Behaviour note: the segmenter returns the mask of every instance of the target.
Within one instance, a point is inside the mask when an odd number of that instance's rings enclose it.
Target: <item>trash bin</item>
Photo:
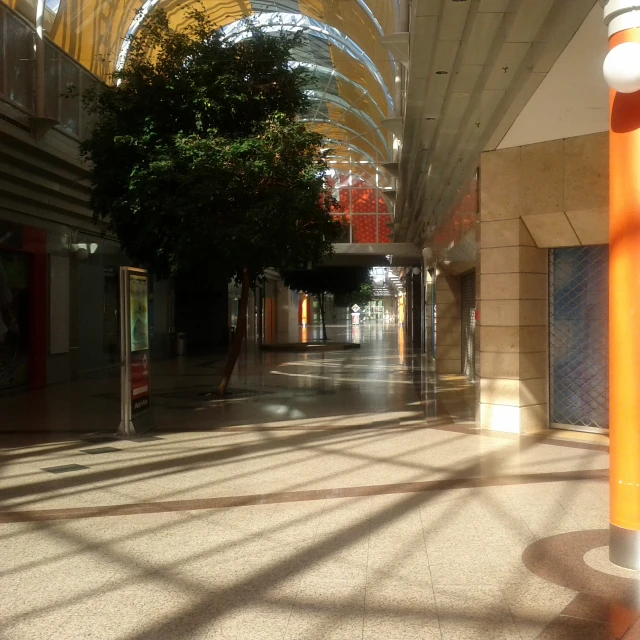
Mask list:
[[[176,353],[178,356],[182,356],[186,355],[186,339],[187,337],[185,332],[181,332],[177,334],[176,345]]]

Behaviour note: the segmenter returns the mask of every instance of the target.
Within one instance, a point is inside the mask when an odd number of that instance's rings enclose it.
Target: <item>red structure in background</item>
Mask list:
[[[351,243],[391,243],[391,226],[392,220],[385,199],[380,195],[377,189],[370,186],[362,179],[351,176],[351,180],[347,176],[335,180],[330,178],[329,183],[337,193],[336,198],[340,204],[341,214],[351,226]]]
[[[475,227],[479,210],[479,201],[478,178],[477,173],[467,185],[463,196],[455,208],[449,211],[442,223],[434,235],[432,243],[435,248],[445,248],[457,242]]]

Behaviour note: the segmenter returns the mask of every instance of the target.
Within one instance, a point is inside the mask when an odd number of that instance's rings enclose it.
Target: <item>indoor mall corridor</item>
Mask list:
[[[194,640],[207,638],[254,640],[361,639],[374,640],[608,640],[640,637],[636,575],[608,563],[608,457],[605,439],[574,437],[558,432],[519,437],[502,433],[479,433],[473,423],[475,391],[461,376],[436,378],[423,355],[413,353],[395,326],[360,326],[361,349],[300,353],[248,351],[240,362],[230,398],[221,402],[208,395],[221,362],[195,358],[156,364],[151,376],[156,430],[129,441],[106,436],[118,417],[117,377],[90,380],[0,399],[4,442],[0,482],[0,635],[3,640]]]

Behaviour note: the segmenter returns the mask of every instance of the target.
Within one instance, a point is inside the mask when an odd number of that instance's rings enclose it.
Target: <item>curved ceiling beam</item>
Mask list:
[[[401,12],[400,7],[400,3],[404,1],[402,0],[394,0],[393,3],[394,10],[394,14],[396,21],[396,26],[397,28],[400,18],[400,14]]]
[[[356,4],[357,4],[369,18],[374,25],[380,36],[385,36],[384,31],[381,26],[379,22],[372,11],[367,4],[365,0],[356,0]]]
[[[363,150],[359,147],[348,142],[341,141],[336,139],[328,138],[324,138],[329,147],[334,146],[339,147],[343,147],[347,149],[352,150],[359,154],[363,157],[372,165],[377,168],[381,165],[376,162],[370,154]]]
[[[316,91],[312,90],[306,90],[305,93],[312,101],[324,101],[329,102],[343,109],[347,112],[351,113],[372,129],[380,139],[387,154],[390,158],[391,153],[388,144],[386,140],[380,131],[380,127],[375,122],[369,115],[362,111],[354,108],[341,98],[332,94],[323,95]]]
[[[235,37],[241,39],[250,37],[250,30],[253,25],[264,28],[266,32],[281,31],[295,31],[306,30],[312,35],[320,38],[333,44],[364,66],[379,84],[391,112],[393,111],[393,100],[384,80],[376,65],[361,47],[338,29],[302,14],[278,12],[258,12],[249,17],[234,21],[221,29],[227,37]],[[132,40],[145,19],[160,0],[146,0],[141,9],[137,12],[128,29],[122,43],[116,62],[115,68],[118,72],[123,68]],[[394,63],[390,61],[393,73]]]
[[[332,130],[337,129],[353,134],[350,138],[345,139],[344,142],[351,142],[360,139],[372,149],[379,165],[380,164],[388,161],[385,155],[375,144],[365,137],[366,134],[358,133],[357,131],[338,122],[334,122],[323,118],[304,118],[299,121],[302,122],[306,122],[312,125],[317,124],[327,125],[329,127],[324,130],[319,130],[318,132],[325,136]],[[337,130],[335,134],[339,133]]]
[[[253,26],[263,27],[266,31],[299,31],[304,30],[315,36],[330,42],[365,66],[381,87],[383,91],[392,103],[391,94],[381,74],[376,65],[362,48],[348,36],[334,27],[299,13],[269,12],[258,12],[246,19],[237,20],[222,28],[223,33],[229,37],[236,37],[240,39],[250,36],[250,31]],[[390,61],[392,73],[394,68],[394,62]]]
[[[160,0],[146,0],[140,9],[136,13],[128,28],[124,38],[117,58],[115,67],[116,71],[122,70],[132,41],[140,27],[153,8],[158,4]]]
[[[140,25],[148,15],[153,8],[158,4],[160,0],[146,0],[142,7],[140,8],[126,33],[125,38],[134,36]],[[356,3],[369,19],[380,36],[385,36],[384,31],[379,21],[365,0],[355,0]],[[55,11],[56,13],[61,0],[45,0],[47,5],[55,5]],[[398,4],[400,0],[395,0],[394,7],[394,13],[397,14],[398,10]],[[140,16],[140,20],[136,19]]]
[[[335,168],[335,165],[343,166],[348,165],[350,169],[340,170],[348,174],[350,172],[357,175],[366,176],[370,179],[369,186],[372,188],[381,188],[376,185],[376,176],[378,176],[378,183],[382,180],[381,173],[375,169],[375,165],[367,161],[363,162],[355,160],[349,155],[345,155],[338,152],[336,154],[327,157],[333,159],[329,161],[331,168]]]
[[[312,63],[302,62],[294,60],[290,62],[291,69],[301,67],[319,75],[328,76],[332,75],[337,78],[353,87],[365,95],[372,103],[380,114],[382,118],[386,117],[375,99],[371,95],[368,90],[358,83],[332,68]],[[387,101],[387,105],[390,111],[393,109],[393,104],[389,101]],[[384,98],[388,97],[386,93]]]
[[[321,124],[329,126],[329,130],[337,128],[342,130],[350,134],[354,135],[345,142],[357,139],[361,139],[375,151],[377,155],[381,153],[379,149],[364,136],[369,132],[361,133],[341,123],[332,121],[328,119],[315,117],[313,118],[302,118],[298,121],[313,124]],[[383,159],[378,161],[380,163],[385,161],[383,154]],[[321,130],[320,133],[324,133]]]
[[[337,174],[341,176],[341,183],[347,177],[347,183],[350,175],[362,181],[367,186],[365,188],[376,189],[371,176],[361,169],[351,171],[351,174],[348,170],[336,169],[337,165],[332,165],[332,169],[329,169],[330,172],[332,170]],[[347,189],[352,188],[352,185],[347,185],[343,184],[334,186],[335,189]],[[348,210],[341,213],[349,214]],[[354,187],[358,189],[362,187]],[[382,189],[381,191],[381,198],[382,196]]]
[[[302,122],[314,123],[330,125],[332,129],[333,128],[338,128],[343,130],[351,134],[355,137],[351,139],[363,138],[368,132],[362,133],[355,130],[339,122],[335,122],[329,119],[325,118],[315,118],[300,118],[299,121]],[[374,148],[376,147],[371,143],[365,139],[368,144]]]

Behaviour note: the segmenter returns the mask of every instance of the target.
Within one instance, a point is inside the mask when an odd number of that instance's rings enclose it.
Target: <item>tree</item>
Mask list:
[[[315,269],[287,271],[282,274],[285,284],[291,289],[317,296],[319,301],[323,332],[323,341],[328,340],[325,318],[325,298],[327,293],[336,296],[343,296],[357,292],[364,286],[371,284],[369,268],[320,267]]]
[[[98,118],[90,138],[82,144],[82,153],[91,163],[92,190],[91,201],[95,217],[106,220],[130,258],[162,277],[181,275],[206,279],[215,273],[242,282],[238,324],[218,391],[222,396],[226,389],[245,336],[248,291],[269,267],[281,270],[298,268],[329,253],[342,228],[330,215],[338,207],[325,183],[327,151],[321,151],[322,137],[296,120],[307,106],[304,70],[289,66],[291,48],[297,44],[300,35],[270,36],[247,25],[249,38],[226,38],[201,11],[191,10],[189,27],[174,30],[161,10],[149,17],[131,44],[125,67],[115,75],[116,84],[97,88],[85,94],[85,104]]]
[[[361,307],[365,306],[374,298],[374,288],[372,282],[365,282],[355,291],[344,294],[340,294],[335,297],[335,305],[341,307],[350,307],[356,304]]]

